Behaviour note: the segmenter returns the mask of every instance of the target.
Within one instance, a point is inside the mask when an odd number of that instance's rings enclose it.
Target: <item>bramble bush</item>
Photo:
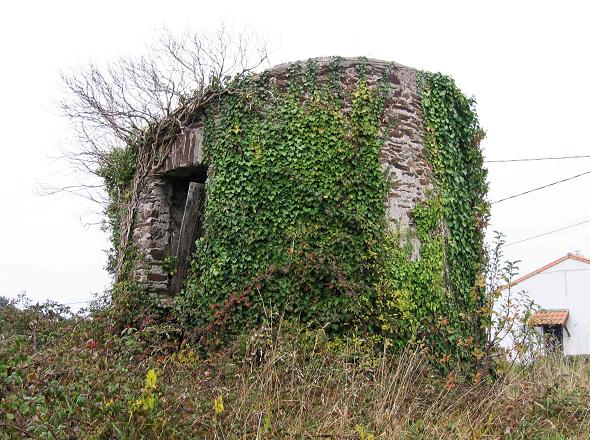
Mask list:
[[[158,324],[114,332],[115,322],[98,310],[87,316],[57,317],[44,306],[17,307],[4,304],[0,310],[0,439],[26,438],[63,439],[93,438],[97,439],[250,438],[412,438],[586,438],[590,433],[590,368],[585,360],[546,357],[523,369],[517,365],[498,376],[464,375],[460,370],[438,375],[426,354],[419,350],[397,350],[378,338],[330,336],[324,331],[289,321],[274,321],[245,333],[219,351],[200,357],[199,346],[182,339],[173,327]]]

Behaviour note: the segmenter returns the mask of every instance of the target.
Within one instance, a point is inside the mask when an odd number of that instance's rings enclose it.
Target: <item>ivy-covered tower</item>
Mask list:
[[[127,274],[147,290],[175,298],[177,314],[204,335],[234,333],[275,313],[322,325],[339,332],[349,329],[385,333],[401,345],[412,339],[426,342],[443,355],[452,350],[476,352],[481,341],[484,298],[480,279],[484,260],[482,242],[487,216],[486,177],[479,145],[482,134],[470,99],[464,97],[450,78],[383,61],[361,58],[323,58],[277,66],[261,74],[236,80],[226,93],[222,93],[181,121],[175,140],[160,151],[152,152],[151,162],[137,168],[126,229],[122,228],[122,248],[137,251]]]

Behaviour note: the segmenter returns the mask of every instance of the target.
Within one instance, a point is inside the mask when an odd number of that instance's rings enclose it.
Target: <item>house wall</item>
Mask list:
[[[524,290],[540,309],[567,309],[570,313],[565,325],[569,331],[570,335],[564,329],[563,336],[563,342],[564,354],[569,355],[590,354],[590,264],[575,260],[570,258],[523,281],[512,287],[513,294]],[[513,339],[508,337],[500,344],[505,348],[511,349],[513,345]],[[507,292],[502,297],[505,302]]]

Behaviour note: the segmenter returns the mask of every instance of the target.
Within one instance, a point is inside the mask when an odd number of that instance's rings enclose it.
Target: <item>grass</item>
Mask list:
[[[427,439],[450,438],[483,439],[489,438],[530,439],[590,438],[590,368],[584,359],[544,358],[526,367],[499,368],[495,378],[457,372],[443,377],[433,371],[424,352],[408,350],[402,353],[391,353],[376,341],[359,338],[332,339],[319,330],[311,330],[286,322],[247,333],[227,347],[206,357],[199,356],[199,347],[183,341],[178,328],[168,324],[148,325],[140,329],[118,329],[106,314],[96,312],[92,318],[76,317],[64,318],[63,309],[55,304],[18,309],[6,303],[0,309],[0,439],[36,438],[53,439],[362,439]]]

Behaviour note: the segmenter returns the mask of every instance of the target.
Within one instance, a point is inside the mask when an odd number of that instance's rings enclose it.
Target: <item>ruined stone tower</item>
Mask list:
[[[163,294],[174,294],[178,289],[171,275],[163,266],[167,256],[178,256],[181,238],[181,229],[191,182],[196,199],[191,201],[193,209],[201,209],[206,192],[208,174],[213,172],[203,160],[204,132],[203,122],[198,120],[184,129],[163,161],[149,172],[139,186],[138,205],[133,217],[131,240],[139,253],[140,261],[135,270],[134,279],[145,283],[150,290]],[[380,130],[380,134],[384,140],[379,160],[391,181],[387,199],[386,213],[388,221],[396,228],[413,228],[411,213],[417,202],[425,199],[426,193],[431,186],[431,171],[426,159],[426,153],[423,140],[424,133],[416,70],[392,63],[371,59],[349,58],[340,60],[340,80],[344,89],[352,89],[359,81],[359,65],[363,64],[367,84],[375,85],[387,74],[387,93]],[[288,71],[292,64],[284,64],[271,69],[267,73],[280,86],[284,87],[289,80]],[[316,59],[319,81],[325,77],[331,59]],[[198,223],[182,233],[190,235],[186,241],[193,242],[200,232]],[[183,258],[190,254],[190,250],[185,250]]]

